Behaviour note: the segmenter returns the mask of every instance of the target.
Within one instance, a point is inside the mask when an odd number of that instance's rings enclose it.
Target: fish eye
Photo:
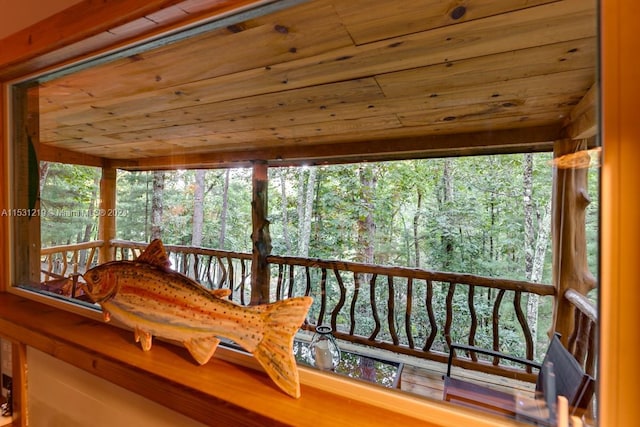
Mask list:
[[[97,272],[93,272],[90,277],[90,280],[94,283],[96,283],[100,281],[100,276]]]

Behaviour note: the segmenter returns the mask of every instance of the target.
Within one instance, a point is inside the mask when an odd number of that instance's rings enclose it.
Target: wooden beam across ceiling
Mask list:
[[[309,146],[274,147],[270,149],[208,153],[198,153],[178,152],[170,156],[132,160],[113,160],[111,166],[127,170],[154,170],[184,168],[207,168],[250,167],[256,160],[269,159],[269,166],[290,166],[350,163],[365,161],[382,161],[455,156],[493,154],[499,149],[501,153],[544,152],[553,151],[553,142],[560,137],[560,126],[541,126],[535,127],[463,134],[418,136],[409,138],[363,141],[346,144],[320,144]]]

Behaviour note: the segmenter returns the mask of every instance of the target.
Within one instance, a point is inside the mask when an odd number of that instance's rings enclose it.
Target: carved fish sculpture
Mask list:
[[[85,291],[94,302],[100,304],[103,310],[105,321],[115,318],[134,330],[136,342],[140,341],[143,350],[150,350],[152,343],[152,335],[182,342],[197,362],[202,365],[211,358],[220,341],[218,337],[230,339],[254,355],[271,379],[287,394],[298,399],[300,395],[298,371],[293,353],[294,336],[303,321],[312,302],[312,297],[296,297],[269,304],[245,307],[221,298],[229,293],[222,291],[209,291],[191,279],[169,268],[170,262],[161,241],[155,239],[135,261],[114,261],[105,263],[91,269],[83,275],[86,282]]]

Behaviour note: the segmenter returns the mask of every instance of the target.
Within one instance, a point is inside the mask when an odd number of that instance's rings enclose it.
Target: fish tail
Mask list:
[[[264,314],[265,330],[263,338],[253,353],[255,357],[269,376],[281,389],[294,398],[300,398],[299,374],[293,352],[293,343],[295,335],[303,321],[313,300],[311,297],[297,297],[283,300],[269,305]]]

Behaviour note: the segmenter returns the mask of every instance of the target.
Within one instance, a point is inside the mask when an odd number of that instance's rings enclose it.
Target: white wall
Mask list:
[[[204,425],[111,383],[89,374],[71,365],[54,358],[44,353],[29,347],[27,353],[28,411],[29,425],[40,427],[85,427],[89,424],[93,427],[133,426],[140,427],[203,427]]]
[[[0,39],[1,39],[46,18],[75,4],[82,0],[0,0]]]

